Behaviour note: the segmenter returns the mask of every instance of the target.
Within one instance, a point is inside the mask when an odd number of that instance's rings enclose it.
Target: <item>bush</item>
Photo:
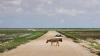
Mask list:
[[[16,48],[17,44],[13,42],[9,42],[5,44],[4,43],[4,47],[8,50],[12,50],[10,49]]]
[[[93,43],[89,44],[94,48],[100,50],[100,44]]]
[[[5,51],[6,49],[2,46],[0,46],[0,51],[1,53]]]
[[[80,40],[73,40],[74,42],[79,43],[82,41]]]

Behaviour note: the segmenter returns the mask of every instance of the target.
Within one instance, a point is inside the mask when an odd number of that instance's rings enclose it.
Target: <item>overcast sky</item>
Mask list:
[[[0,28],[17,28],[15,27],[20,28],[31,28],[29,27],[34,28],[100,28],[100,0],[0,0]]]

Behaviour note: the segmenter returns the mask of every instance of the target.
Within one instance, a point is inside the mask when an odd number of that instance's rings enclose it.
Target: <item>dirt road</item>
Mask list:
[[[28,43],[24,44],[23,44],[19,46],[15,49],[5,52],[1,54],[0,55],[1,56],[95,56],[89,52],[89,51],[78,44],[73,42],[71,41],[73,40],[71,40],[67,38],[66,39],[64,35],[63,40],[63,42],[59,44],[61,45],[58,47],[54,45],[52,46],[51,47],[50,43],[46,44],[45,41],[50,38],[54,38],[55,35],[59,33],[55,31],[50,31],[41,37]]]

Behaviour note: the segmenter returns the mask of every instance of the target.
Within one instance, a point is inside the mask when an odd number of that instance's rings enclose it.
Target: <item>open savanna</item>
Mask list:
[[[47,32],[48,31],[36,31],[25,29],[0,29],[0,52],[2,52],[10,50],[15,48],[20,45],[28,42],[41,36]]]
[[[88,49],[91,53],[97,54],[97,55],[100,55],[100,29],[99,28],[2,28],[2,29],[0,29],[0,52],[4,52],[5,51],[11,50],[21,45],[21,44],[24,44],[28,42],[28,43],[32,43],[30,41],[32,41],[32,40],[37,39],[36,41],[36,44],[39,44],[40,45],[39,43],[37,43],[41,41],[42,44],[42,41],[41,40],[43,40],[44,41],[45,39],[48,39],[50,37],[51,38],[55,35],[57,34],[60,34],[60,33],[63,35],[67,38],[64,40],[65,42],[62,42],[66,44],[63,44],[63,46],[67,46],[67,44],[66,43],[71,43],[69,42],[68,38],[71,39],[73,41],[73,43],[76,43],[86,48],[86,49]],[[46,35],[46,37],[43,36],[45,33],[47,33]],[[40,36],[43,36],[42,38],[38,39],[37,38],[39,38]],[[33,43],[33,47],[36,47],[34,46],[35,43],[32,42]],[[51,32],[47,33],[48,31],[51,31]],[[70,44],[71,45],[71,47],[74,47]],[[19,49],[16,49],[16,50],[19,50]],[[50,49],[47,50],[50,51]],[[67,40],[68,42],[66,42]],[[19,53],[18,55],[20,55]],[[46,46],[46,45],[43,45]],[[46,37],[48,37],[46,38]],[[40,39],[42,39],[40,40]],[[53,31],[53,32],[52,32]],[[53,35],[53,36],[52,36]],[[51,37],[50,36],[51,36]],[[44,44],[44,43],[43,43]],[[26,46],[26,45],[25,45]],[[34,48],[33,48],[34,49]],[[76,48],[75,48],[76,49]],[[30,49],[31,50],[31,49]],[[25,51],[25,50],[24,50]],[[33,51],[33,50],[32,50]],[[63,51],[63,50],[62,50]],[[66,50],[67,51],[67,50]],[[65,51],[64,51],[65,52]],[[9,53],[9,52],[8,52]],[[12,53],[11,53],[12,54]]]

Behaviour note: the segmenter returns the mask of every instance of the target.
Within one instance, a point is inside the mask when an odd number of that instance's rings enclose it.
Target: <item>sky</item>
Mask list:
[[[100,28],[100,0],[0,0],[0,28]]]

